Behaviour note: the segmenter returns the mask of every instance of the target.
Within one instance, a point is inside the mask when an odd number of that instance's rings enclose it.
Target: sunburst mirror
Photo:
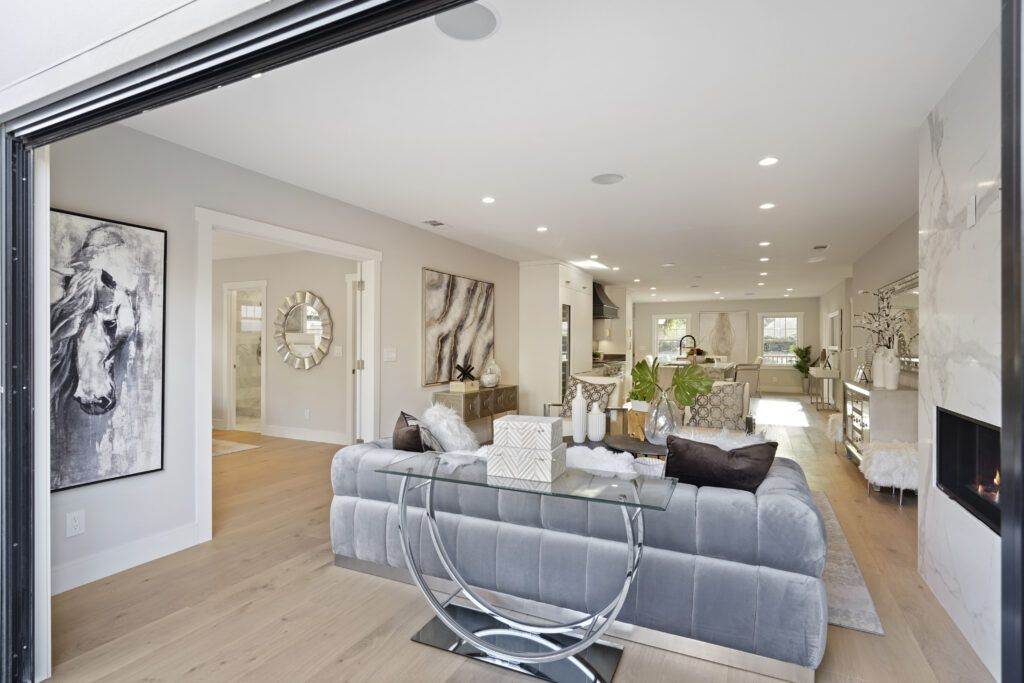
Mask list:
[[[274,337],[276,349],[286,363],[296,369],[308,370],[320,364],[328,352],[333,338],[333,323],[329,309],[319,296],[309,290],[300,290],[285,299],[284,303],[277,309]]]

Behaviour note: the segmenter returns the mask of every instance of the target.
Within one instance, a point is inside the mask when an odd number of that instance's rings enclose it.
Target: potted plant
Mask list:
[[[797,359],[793,366],[802,376],[802,385],[803,393],[807,393],[809,389],[809,372],[811,365],[811,346],[800,347],[795,345],[791,347],[791,351],[796,355]]]
[[[647,440],[657,444],[665,444],[668,434],[675,429],[674,405],[680,407],[691,406],[695,403],[697,396],[709,393],[714,383],[701,368],[696,365],[679,366],[674,370],[670,387],[661,387],[658,381],[658,361],[649,364],[645,358],[637,363],[632,370],[633,388],[630,393],[631,405],[635,411],[638,402],[647,408],[643,431]]]

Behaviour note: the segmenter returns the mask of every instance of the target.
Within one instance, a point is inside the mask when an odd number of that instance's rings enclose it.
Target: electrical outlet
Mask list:
[[[78,510],[66,513],[66,538],[70,538],[85,533],[85,514],[84,510]]]
[[[311,411],[308,407],[304,409],[304,419],[308,421],[309,419],[310,421]]]
[[[382,348],[382,360],[385,362],[397,362],[397,349],[394,347],[387,346]]]

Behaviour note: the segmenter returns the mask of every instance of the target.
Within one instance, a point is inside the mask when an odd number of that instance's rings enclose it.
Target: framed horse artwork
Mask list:
[[[162,470],[163,462],[166,260],[166,231],[158,229],[53,209],[51,213],[50,402],[51,436],[51,490],[55,491]]]

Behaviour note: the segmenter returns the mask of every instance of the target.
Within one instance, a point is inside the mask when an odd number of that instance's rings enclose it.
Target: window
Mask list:
[[[654,326],[653,336],[654,342],[654,352],[657,358],[663,362],[674,359],[679,355],[680,339],[688,334],[692,334],[693,330],[689,314],[682,314],[678,315],[656,315],[653,320]]]
[[[792,347],[802,345],[802,314],[796,313],[764,313],[759,315],[759,331],[760,335],[759,348],[762,359],[762,364],[768,366],[785,366],[792,365],[796,360],[796,355],[791,351]]]

